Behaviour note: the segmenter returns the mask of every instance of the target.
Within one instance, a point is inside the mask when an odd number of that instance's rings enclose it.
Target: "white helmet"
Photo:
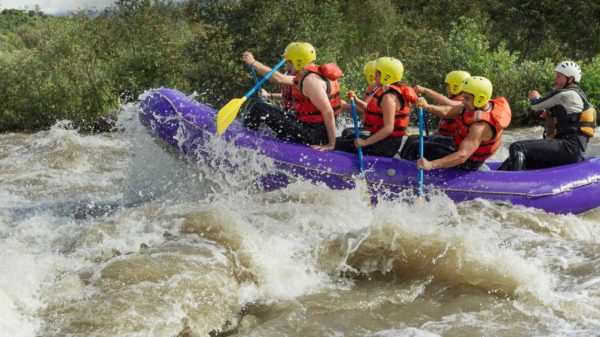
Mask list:
[[[581,78],[581,68],[575,63],[571,61],[563,61],[556,66],[555,71],[564,75],[567,77],[573,77],[576,83],[580,82]]]

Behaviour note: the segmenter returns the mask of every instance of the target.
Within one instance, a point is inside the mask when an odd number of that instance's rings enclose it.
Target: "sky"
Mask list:
[[[39,5],[41,11],[49,14],[53,14],[76,10],[79,9],[94,9],[101,10],[114,3],[114,0],[0,0],[0,10],[5,9],[34,9],[35,5]]]

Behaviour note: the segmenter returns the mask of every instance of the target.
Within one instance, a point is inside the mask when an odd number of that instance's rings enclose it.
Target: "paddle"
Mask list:
[[[423,132],[424,126],[423,128],[424,117],[423,108],[420,102],[418,107],[419,121],[419,158],[423,159],[424,153],[424,145]],[[418,183],[418,195],[421,200],[423,197],[423,190],[424,170],[419,168]]]
[[[353,97],[350,101],[351,105],[352,115],[354,124],[355,138],[356,139],[360,138],[359,137],[359,131],[355,101]],[[362,177],[364,178],[364,161],[363,157],[362,148],[361,146],[358,146],[357,151],[358,153],[359,165]]]
[[[252,74],[255,85],[256,84],[259,82],[256,72],[255,68],[251,65],[248,65],[249,69]],[[263,96],[259,94],[259,96],[258,94],[259,100],[264,101]]]
[[[429,136],[428,123],[428,119],[427,115],[424,114],[423,117],[423,121],[425,133],[426,136]]]
[[[360,171],[361,173],[361,177],[366,188],[366,193],[368,200],[369,206],[372,206],[371,201],[369,194],[367,181],[365,177],[364,160],[361,145],[357,149],[359,164]],[[355,101],[353,97],[350,101],[352,113],[353,121],[354,125],[355,139],[359,139],[359,131],[357,114],[356,110]]]
[[[233,121],[236,117],[243,103],[273,75],[287,60],[283,59],[279,63],[256,84],[251,90],[246,93],[244,97],[240,98],[235,98],[231,100],[222,108],[218,111],[217,118],[217,132],[220,136]]]

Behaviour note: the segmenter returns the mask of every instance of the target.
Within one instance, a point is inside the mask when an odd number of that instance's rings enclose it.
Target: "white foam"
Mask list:
[[[476,287],[508,299],[526,319],[539,321],[542,328],[554,328],[565,335],[582,336],[600,325],[600,283],[595,276],[593,250],[600,239],[596,213],[580,216],[556,216],[521,207],[503,206],[487,201],[475,201],[457,205],[445,196],[433,193],[429,202],[408,204],[402,200],[382,201],[372,209],[367,203],[364,188],[340,191],[298,180],[280,191],[261,192],[252,187],[257,174],[273,169],[268,160],[253,151],[240,151],[216,137],[210,145],[215,154],[215,170],[168,155],[137,122],[137,106],[131,105],[121,108],[119,124],[127,127],[124,133],[83,136],[61,124],[45,132],[24,137],[24,144],[12,146],[1,163],[8,166],[0,194],[0,308],[0,334],[28,337],[39,335],[47,305],[64,305],[86,297],[88,306],[105,299],[120,301],[111,292],[127,294],[140,301],[131,310],[144,305],[144,291],[163,291],[161,301],[176,299],[177,304],[161,306],[154,315],[155,321],[165,321],[164,326],[152,326],[140,334],[175,335],[183,320],[194,314],[212,316],[194,321],[198,326],[208,321],[212,327],[198,327],[198,332],[221,327],[238,309],[252,303],[271,305],[298,300],[333,289],[352,292],[352,279],[339,279],[340,272],[360,270],[368,274],[399,272],[394,268],[421,271],[434,279]],[[205,282],[225,281],[225,286],[188,287],[196,278],[192,269],[161,282],[143,281],[128,288],[103,288],[102,271],[140,256],[142,243],[151,247],[165,247],[171,240],[209,252],[194,259],[182,257],[183,263],[196,262],[210,269],[219,264],[221,274],[206,276]],[[435,336],[454,322],[500,324],[495,317],[465,315],[449,315],[422,327],[404,327],[376,332],[371,336]],[[92,208],[97,201],[118,199],[125,194],[132,202],[114,212],[77,220],[72,214],[56,214],[55,209],[68,210],[61,202],[90,199]],[[202,289],[202,297],[217,301],[224,297],[229,305],[209,315],[194,300],[193,289]],[[393,304],[411,305],[417,296],[428,296],[425,286],[406,297],[391,298]],[[70,164],[36,160],[71,153]],[[226,161],[245,168],[231,173],[223,170]],[[366,306],[375,309],[389,302],[377,297]],[[155,259],[168,258],[173,251],[152,254]],[[201,229],[181,233],[183,226]],[[126,313],[133,318],[143,311]],[[169,288],[180,285],[182,293]],[[18,181],[29,181],[24,187]]]

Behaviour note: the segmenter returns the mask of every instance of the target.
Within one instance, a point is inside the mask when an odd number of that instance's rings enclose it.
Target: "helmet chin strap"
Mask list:
[[[567,88],[570,85],[574,83],[575,83],[575,82],[572,76],[568,77],[567,78],[567,82],[566,80],[564,87],[563,85],[563,89]]]

